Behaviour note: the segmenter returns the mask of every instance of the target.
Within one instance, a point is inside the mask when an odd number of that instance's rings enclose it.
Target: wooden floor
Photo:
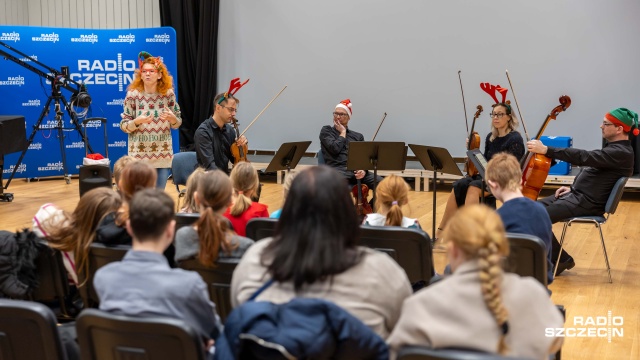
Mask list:
[[[606,337],[567,337],[563,349],[563,359],[640,359],[640,313],[636,307],[640,304],[640,217],[640,193],[626,193],[616,213],[603,228],[612,270],[613,284],[608,283],[599,237],[596,227],[584,225],[576,225],[570,228],[567,235],[567,248],[576,261],[576,267],[557,278],[550,288],[553,292],[552,299],[556,304],[563,304],[567,309],[566,328],[581,327],[596,328],[592,325],[573,325],[576,320],[608,316],[608,312],[618,320],[615,325],[609,326],[605,324],[600,327],[612,328],[615,335],[622,331],[622,336],[612,337],[610,343]],[[0,202],[0,229],[13,230],[24,227],[30,227],[32,216],[43,203],[52,202],[71,212],[78,200],[78,179],[74,178],[69,185],[62,178],[28,182],[21,179],[14,180],[7,191],[14,193],[15,199],[12,203]],[[433,192],[418,192],[410,191],[409,217],[417,217],[425,230],[431,235]],[[282,197],[281,186],[276,184],[275,177],[266,177],[261,179],[264,184],[261,201],[269,206],[269,210],[273,211],[281,207]],[[451,189],[449,184],[438,187],[436,205],[437,222],[441,219],[447,197]],[[441,272],[446,264],[445,253],[434,253],[436,271]],[[177,199],[175,186],[169,182],[165,191]],[[562,225],[556,224],[553,232],[560,234]]]

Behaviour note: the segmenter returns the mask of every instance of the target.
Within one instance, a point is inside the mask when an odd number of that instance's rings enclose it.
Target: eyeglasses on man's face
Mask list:
[[[495,117],[499,119],[503,117],[503,116],[507,114],[504,113],[495,113],[493,112],[489,114],[491,119]]]
[[[338,117],[346,117],[348,114],[347,113],[333,112],[333,116]]]
[[[602,124],[602,126],[606,127],[607,126],[613,125],[614,126],[620,126],[609,122],[603,121]]]
[[[223,108],[227,109],[229,112],[233,113],[237,113],[239,109],[232,107],[223,106]]]

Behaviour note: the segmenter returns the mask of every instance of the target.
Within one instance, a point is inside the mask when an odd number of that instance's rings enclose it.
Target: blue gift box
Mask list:
[[[563,148],[572,147],[572,137],[562,136],[541,136],[540,140],[544,145],[559,148]],[[564,161],[556,160],[557,164],[550,168],[549,175],[568,175],[571,171],[571,164]]]

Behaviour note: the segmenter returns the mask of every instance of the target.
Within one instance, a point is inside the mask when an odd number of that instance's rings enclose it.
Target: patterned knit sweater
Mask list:
[[[173,90],[168,90],[166,94],[149,94],[138,90],[128,91],[124,103],[124,111],[121,115],[122,119],[120,123],[121,130],[128,134],[128,154],[140,160],[144,160],[156,168],[170,168],[173,155],[172,139],[170,130],[179,128],[182,122],[180,108],[176,100]],[[165,108],[171,109],[177,118],[175,125],[171,125],[169,121],[164,121],[159,118]],[[146,124],[136,125],[133,120],[139,116],[153,114],[153,122]]]

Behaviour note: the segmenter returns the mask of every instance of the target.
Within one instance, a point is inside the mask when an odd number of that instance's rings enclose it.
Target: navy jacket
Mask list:
[[[388,347],[382,338],[376,334],[359,320],[335,304],[321,299],[296,298],[286,304],[276,304],[260,301],[249,301],[234,310],[227,319],[223,333],[216,341],[216,359],[237,359],[241,349],[240,334],[251,334],[264,340],[284,346],[289,353],[297,358],[334,359],[389,359]]]

